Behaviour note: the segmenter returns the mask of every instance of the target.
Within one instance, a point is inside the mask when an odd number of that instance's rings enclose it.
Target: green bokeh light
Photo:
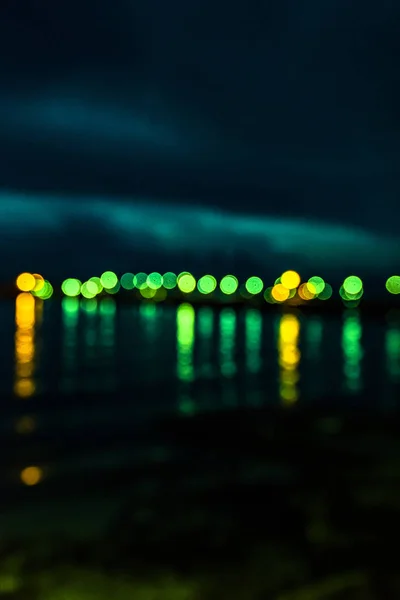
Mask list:
[[[362,289],[357,293],[352,294],[346,291],[346,289],[342,285],[339,290],[339,293],[342,299],[346,301],[355,301],[360,300],[363,295],[363,289]]]
[[[162,287],[163,283],[163,278],[161,274],[157,272],[152,272],[154,273],[149,274],[147,278],[147,286],[152,289],[156,290]]]
[[[193,292],[196,287],[196,281],[194,277],[189,273],[183,273],[179,275],[178,280],[178,286],[180,290],[184,293],[189,293]]]
[[[310,278],[309,277],[308,283],[313,287],[309,290],[311,291],[317,295],[318,295],[323,292],[323,291],[325,287],[325,283],[324,279],[318,276],[314,276]]]
[[[149,300],[154,298],[157,292],[157,290],[153,288],[151,288],[146,285],[146,287],[142,287],[140,290],[140,293],[141,297]]]
[[[89,298],[87,299],[94,298],[97,294],[97,285],[92,281],[84,281],[86,282],[81,285],[81,293],[84,298]]]
[[[77,279],[73,278],[68,278],[63,282],[61,287],[62,291],[66,296],[71,297],[75,297],[79,295],[80,293],[82,283]]]
[[[386,284],[386,288],[388,292],[395,295],[400,294],[400,276],[392,276],[387,279]]]
[[[231,275],[225,275],[227,276],[223,277],[220,283],[220,288],[221,290],[224,294],[229,295],[234,294],[237,290],[239,285],[238,280],[235,276]]]
[[[168,290],[174,289],[177,285],[177,277],[175,273],[171,272],[166,272],[163,276],[163,287]]]
[[[121,286],[126,290],[130,290],[134,289],[135,285],[134,282],[134,274],[129,272],[123,274],[120,280]]]
[[[92,277],[87,281],[93,282],[97,287],[97,294],[100,294],[103,290],[103,286],[99,277]]]
[[[88,281],[84,283],[83,283],[81,287],[81,295],[85,298],[90,299],[94,298],[97,294],[97,286],[94,282]]]
[[[323,300],[327,300],[331,298],[333,293],[333,291],[332,287],[329,283],[325,283],[325,285],[323,291],[319,294],[318,295],[318,299]]]
[[[361,291],[363,287],[362,280],[358,277],[354,275],[347,277],[343,283],[343,287],[346,293],[351,295],[353,296],[357,294]]]
[[[121,285],[119,281],[117,281],[116,285],[112,288],[104,290],[109,294],[116,294],[120,291]]]
[[[44,280],[44,285],[36,292],[32,292],[33,295],[43,300],[46,300],[51,298],[53,294],[53,290],[54,291],[52,286],[48,280]]]
[[[217,282],[215,278],[211,275],[203,275],[199,280],[197,284],[197,287],[200,293],[205,294],[209,294],[215,291],[215,290],[217,286]]]
[[[246,289],[251,295],[255,295],[261,293],[263,288],[263,282],[259,277],[253,276],[247,280],[246,285]]]
[[[101,275],[100,280],[102,285],[105,290],[111,289],[115,287],[118,281],[118,277],[117,276],[114,272],[110,271],[106,271]]]
[[[137,289],[141,290],[147,287],[147,274],[143,272],[139,272],[134,276],[133,281],[134,285]]]
[[[273,286],[270,286],[266,288],[264,292],[264,300],[270,304],[275,304],[276,302],[272,295],[272,292]]]

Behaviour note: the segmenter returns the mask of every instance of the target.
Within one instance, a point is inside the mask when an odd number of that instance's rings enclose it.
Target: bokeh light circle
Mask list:
[[[215,290],[217,286],[217,282],[215,278],[211,275],[203,275],[199,280],[197,284],[197,287],[200,293],[205,294],[209,294],[215,291]]]
[[[33,277],[35,278],[35,286],[32,291],[35,292],[37,292],[41,290],[44,286],[44,281],[45,281],[42,275],[35,273],[33,273]]]
[[[130,290],[134,289],[135,285],[134,282],[134,274],[129,272],[123,274],[120,280],[121,286],[126,290]]]
[[[147,282],[147,274],[143,272],[139,272],[134,276],[133,281],[135,287],[140,290],[144,289],[148,287]]]
[[[95,277],[91,277],[88,281],[92,282],[96,285],[97,291],[96,293],[99,294],[103,291],[103,286],[99,277],[93,276]]]
[[[84,283],[83,283],[81,287],[81,295],[85,298],[90,299],[94,298],[97,294],[97,286],[94,282],[88,281]]]
[[[291,270],[284,272],[281,277],[281,282],[283,286],[290,290],[298,287],[301,281],[300,275],[295,271]]]
[[[260,277],[255,276],[251,276],[246,282],[245,286],[247,291],[252,295],[256,295],[262,292],[264,286],[263,282]]]
[[[116,294],[120,291],[121,285],[119,281],[117,281],[116,285],[112,288],[104,290],[107,292],[105,293],[112,294],[110,295]]]
[[[237,278],[235,276],[231,275],[225,275],[220,282],[220,288],[222,292],[226,295],[230,295],[235,293],[237,291],[239,283]]]
[[[318,295],[318,299],[323,300],[327,300],[331,298],[333,293],[333,291],[332,287],[329,283],[325,283],[324,290],[319,294]]]
[[[44,284],[42,288],[37,292],[32,292],[32,294],[40,299],[45,300],[50,299],[52,296],[54,291],[52,286],[50,282],[46,280],[44,280]]]
[[[362,289],[363,287],[362,280],[358,277],[354,275],[351,275],[345,279],[343,283],[343,287],[346,293],[351,295],[355,295],[359,293]]]
[[[316,294],[312,291],[312,288],[314,288],[313,284],[308,285],[307,283],[304,283],[299,286],[298,291],[298,295],[301,299],[306,301],[313,300],[316,296]]]
[[[163,278],[161,274],[157,272],[152,272],[154,273],[149,274],[147,278],[147,286],[152,289],[156,290],[162,287],[163,283]]]
[[[68,278],[63,282],[61,287],[62,291],[66,296],[71,297],[75,297],[79,295],[81,290],[82,283],[77,279],[73,278]]]
[[[118,281],[118,277],[117,276],[114,272],[110,271],[106,271],[101,275],[100,280],[102,285],[105,290],[111,289],[115,287]]]
[[[323,291],[325,287],[325,283],[324,279],[318,276],[314,276],[308,279],[307,286],[310,292],[314,294],[318,295],[323,292]]]
[[[388,292],[395,295],[400,294],[400,276],[392,276],[387,279],[386,284],[386,288]]]
[[[275,299],[274,299],[272,294],[273,286],[270,286],[266,288],[264,292],[264,300],[270,304],[275,304]]]
[[[289,289],[286,287],[281,283],[274,285],[271,291],[272,298],[277,302],[283,302],[289,298]]]
[[[177,277],[175,273],[171,272],[166,272],[163,276],[163,287],[168,290],[171,290],[177,287]]]
[[[20,476],[23,483],[28,486],[32,486],[38,484],[43,478],[43,470],[38,467],[34,466],[30,466],[22,470]]]
[[[28,292],[33,291],[36,285],[36,280],[33,274],[25,272],[26,273],[22,273],[17,277],[16,284],[19,290],[23,292]]]
[[[178,278],[178,286],[181,292],[185,293],[189,293],[193,292],[196,287],[196,281],[192,274],[188,273],[183,273],[185,274],[181,274]]]

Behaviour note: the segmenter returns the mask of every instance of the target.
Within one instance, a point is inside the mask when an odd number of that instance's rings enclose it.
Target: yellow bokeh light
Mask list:
[[[36,280],[34,276],[30,273],[24,272],[26,273],[22,273],[17,277],[16,284],[19,290],[23,292],[29,292],[33,290],[35,288],[36,284]]]
[[[285,287],[281,282],[280,284],[274,285],[274,286],[271,291],[271,295],[274,300],[278,302],[283,302],[288,299],[289,295],[289,289]]]
[[[282,274],[281,279],[281,284],[286,288],[289,290],[295,289],[299,286],[301,279],[299,274],[295,271],[293,271],[289,270]]]
[[[181,292],[186,293],[190,293],[194,291],[196,287],[196,279],[189,273],[183,273],[185,274],[181,274],[178,278],[178,286]]]
[[[35,273],[33,274],[32,274],[35,279],[35,285],[32,291],[35,292],[41,291],[43,288],[45,284],[45,281],[42,275]]]
[[[139,292],[142,297],[146,299],[151,299],[155,297],[157,292],[157,290],[153,288],[147,287],[143,287],[141,288],[140,288]]]
[[[20,476],[23,483],[28,486],[33,486],[39,483],[43,478],[43,470],[38,467],[34,466],[30,466],[22,470]]]
[[[314,287],[313,284],[304,283],[302,284],[301,284],[298,290],[298,294],[301,299],[307,301],[314,299],[316,297],[315,293],[312,292],[309,287]]]

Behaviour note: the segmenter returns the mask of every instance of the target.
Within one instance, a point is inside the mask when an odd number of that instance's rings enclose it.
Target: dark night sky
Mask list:
[[[295,0],[234,2],[203,0],[96,1],[92,0],[3,0],[0,7],[0,184],[3,189],[64,191],[75,193],[122,195],[215,205],[233,210],[290,216],[312,216],[397,233],[398,198],[400,190],[399,160],[400,100],[399,70],[400,42],[400,3],[394,0]]]

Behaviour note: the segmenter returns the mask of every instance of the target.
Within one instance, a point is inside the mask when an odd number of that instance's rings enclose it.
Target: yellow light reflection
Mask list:
[[[281,400],[285,404],[291,404],[297,401],[299,397],[299,393],[297,385],[300,377],[299,372],[299,367],[301,355],[299,348],[300,324],[299,319],[294,315],[288,314],[282,316],[279,324],[278,343],[278,350],[280,371],[279,378],[279,392]]]
[[[35,327],[36,315],[35,298],[29,293],[23,292],[18,295],[16,299],[15,310],[15,320],[16,324],[15,341],[15,370],[14,393],[21,398],[27,398],[31,396],[35,393],[36,385],[34,379],[35,363],[34,365],[35,353]]]
[[[36,466],[29,466],[22,470],[20,476],[21,480],[24,484],[28,486],[32,486],[36,485],[42,481],[43,477],[43,473],[42,469]]]
[[[15,424],[15,431],[19,434],[23,435],[32,433],[35,429],[36,427],[36,423],[34,418],[29,416],[23,416],[18,419]]]

